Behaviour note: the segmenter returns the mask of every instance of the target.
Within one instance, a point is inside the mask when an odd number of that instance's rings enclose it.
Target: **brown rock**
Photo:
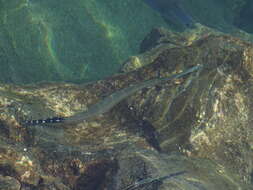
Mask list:
[[[175,37],[177,45],[169,46],[170,39],[164,34],[162,40],[157,39],[158,43],[153,47],[147,47],[151,51],[142,53],[142,60],[151,60],[134,71],[117,75],[107,79],[84,85],[62,84],[42,84],[26,86],[1,85],[0,95],[1,115],[0,167],[4,169],[2,175],[8,175],[19,180],[21,184],[25,184],[52,189],[58,185],[67,189],[123,189],[132,184],[139,185],[144,180],[143,188],[150,189],[206,189],[210,190],[221,189],[250,189],[252,170],[252,104],[252,51],[253,45],[234,37],[208,32],[204,35],[193,39],[189,34],[180,42],[181,36]],[[68,117],[85,110],[105,97],[133,84],[160,76],[167,77],[188,69],[201,64],[203,69],[167,83],[143,89],[126,98],[103,115],[96,115],[88,120],[76,125],[21,126],[19,121],[24,117],[36,119],[52,117]],[[159,177],[168,175],[186,170],[186,173],[162,181]],[[159,178],[153,183],[146,183],[149,179]],[[151,56],[150,52],[156,50],[155,56]]]

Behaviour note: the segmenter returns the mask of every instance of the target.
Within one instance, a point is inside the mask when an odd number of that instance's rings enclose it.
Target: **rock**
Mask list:
[[[15,178],[8,176],[4,176],[0,175],[0,189],[3,190],[20,190],[21,185],[20,184]]]
[[[236,189],[249,190],[252,185],[252,121],[252,55],[253,45],[238,38],[213,32],[207,33],[198,37],[186,37],[182,41],[180,36],[173,39],[178,39],[176,46],[171,46],[170,39],[165,40],[166,36],[158,40],[166,43],[159,43],[138,57],[142,56],[148,60],[149,51],[159,49],[149,63],[135,70],[92,83],[80,85],[65,83],[45,83],[27,86],[18,86],[2,84],[0,88],[1,121],[0,126],[0,161],[1,175],[7,175],[19,180],[20,184],[37,188],[42,187],[54,189],[57,185],[63,189],[125,189],[129,187],[141,187],[145,189],[185,189],[189,190],[202,189],[212,190],[219,189]],[[23,119],[44,119],[57,116],[65,118],[88,109],[92,105],[123,88],[147,80],[157,78],[158,73],[160,77],[168,77],[197,65],[202,65],[201,70],[151,88],[145,88],[129,96],[103,115],[98,114],[88,120],[75,125],[55,124],[28,126],[21,125]]]

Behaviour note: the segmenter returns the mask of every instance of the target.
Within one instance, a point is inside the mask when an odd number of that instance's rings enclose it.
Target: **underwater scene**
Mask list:
[[[253,0],[247,0],[13,0],[0,0],[0,166],[0,190],[253,190],[253,24]]]

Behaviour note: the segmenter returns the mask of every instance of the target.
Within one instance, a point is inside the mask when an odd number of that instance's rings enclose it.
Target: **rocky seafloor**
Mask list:
[[[141,44],[141,54],[132,57],[122,66],[121,73],[100,81],[79,85],[67,83],[42,83],[34,85],[0,85],[0,189],[25,190],[127,190],[133,189],[158,190],[252,190],[253,166],[253,135],[252,120],[253,112],[252,108],[253,88],[253,44],[234,37],[205,30],[197,35],[184,35],[170,32],[162,28],[158,28],[151,31]],[[202,69],[171,81],[140,90],[130,95],[104,114],[100,114],[78,124],[60,125],[41,125],[25,126],[22,121],[32,119],[44,119],[52,117],[68,117],[88,109],[92,105],[117,92],[134,84],[159,77],[168,77],[197,65],[203,65]]]

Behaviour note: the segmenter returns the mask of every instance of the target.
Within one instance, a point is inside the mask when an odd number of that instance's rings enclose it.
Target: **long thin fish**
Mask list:
[[[196,71],[200,69],[201,65],[198,65],[178,74],[175,74],[170,77],[164,78],[159,78],[146,81],[128,87],[120,90],[112,94],[95,104],[91,106],[88,110],[74,115],[63,120],[63,123],[70,124],[76,124],[88,119],[89,118],[102,114],[108,111],[117,104],[124,99],[129,96],[142,89],[147,87],[151,87],[158,84],[182,77],[188,74]]]
[[[90,106],[86,111],[81,112],[69,117],[64,118],[60,117],[47,118],[46,120],[27,120],[22,123],[25,125],[39,125],[60,123],[65,124],[77,124],[91,118],[102,114],[105,113],[121,101],[127,97],[142,89],[147,87],[151,87],[155,85],[182,77],[186,75],[194,72],[198,70],[203,66],[201,65],[197,65],[187,70],[177,74],[175,74],[169,77],[163,78],[152,79],[147,81],[141,82],[135,85],[132,85],[126,88],[120,90],[112,94],[95,104]]]
[[[123,189],[124,190],[132,190],[140,186],[141,186],[152,183],[158,181],[163,181],[163,180],[172,178],[186,173],[186,171],[181,171],[179,172],[174,173],[167,175],[163,176],[154,178],[147,178],[134,183],[135,184],[130,185]]]

